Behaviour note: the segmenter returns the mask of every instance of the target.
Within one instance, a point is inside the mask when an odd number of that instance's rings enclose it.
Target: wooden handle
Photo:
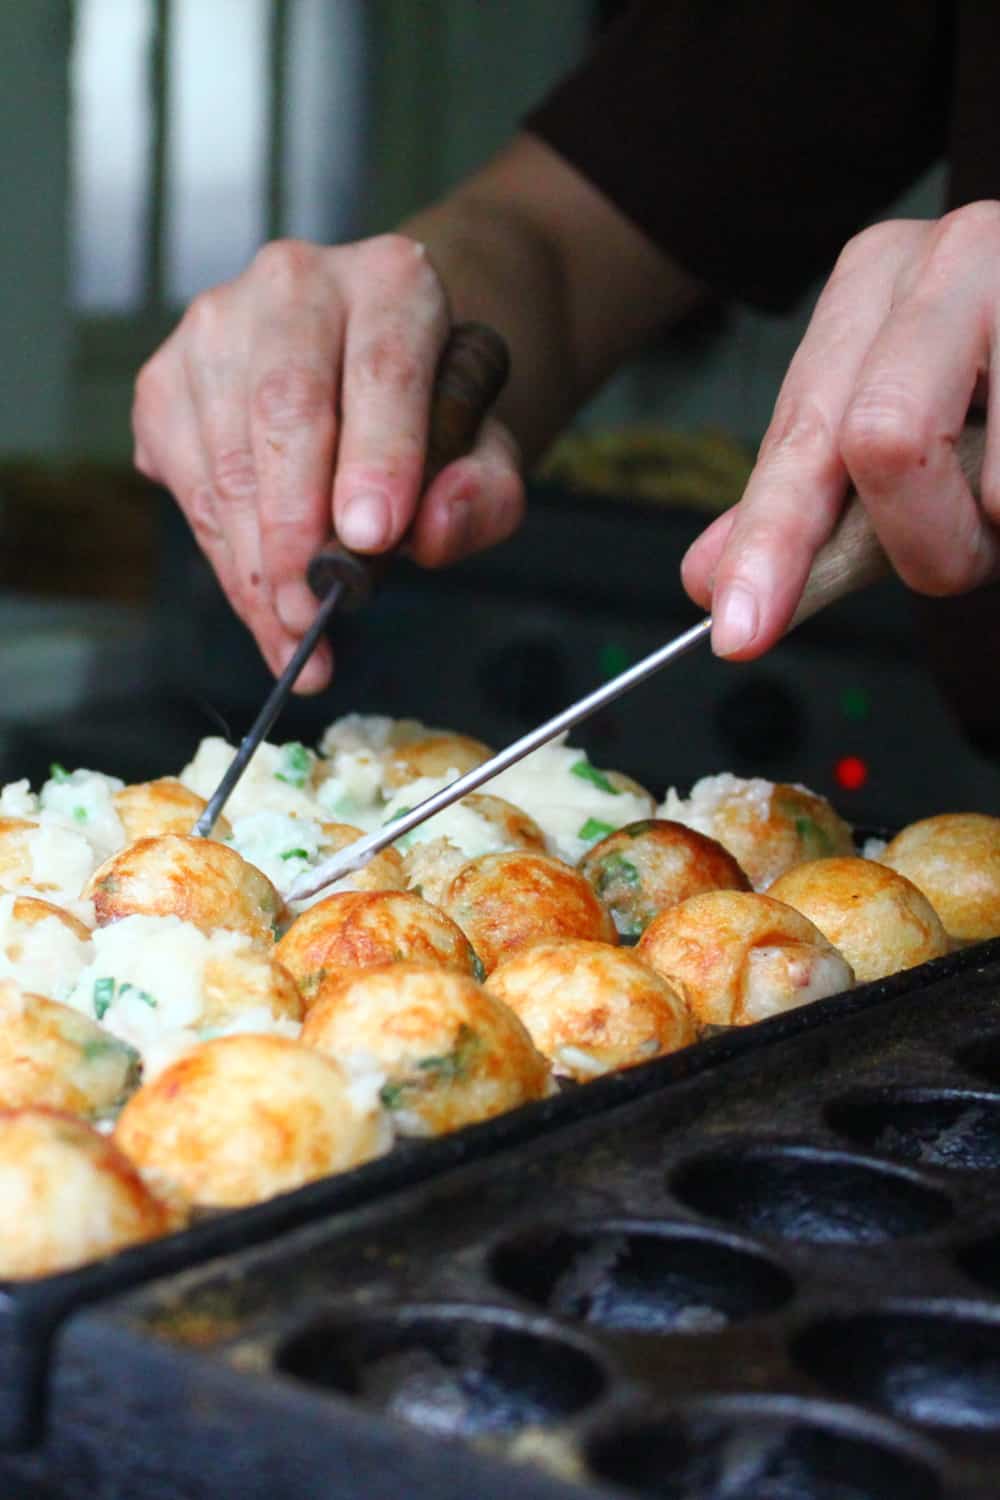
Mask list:
[[[869,517],[856,493],[852,491],[848,504],[830,538],[815,558],[801,599],[790,624],[789,629],[848,594],[891,573],[891,565],[872,527]],[[986,432],[984,419],[975,416],[970,418],[956,442],[956,452],[963,472],[975,496],[979,500]]]
[[[506,343],[496,331],[486,324],[467,322],[454,327],[440,357],[436,371],[429,416],[427,456],[420,490],[425,490],[442,469],[471,449],[484,417],[501,392],[509,375],[510,359]],[[355,609],[368,600],[385,565],[385,556],[365,557],[351,553],[333,537],[309,560],[306,578],[316,596],[323,599],[336,581],[344,588],[339,608]]]

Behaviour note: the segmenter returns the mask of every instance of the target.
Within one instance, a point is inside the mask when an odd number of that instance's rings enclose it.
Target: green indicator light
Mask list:
[[[601,647],[599,654],[599,664],[602,674],[609,679],[617,676],[628,668],[631,661],[630,653],[622,645],[610,643]]]
[[[848,688],[841,694],[840,703],[841,709],[845,717],[854,721],[860,721],[870,717],[870,701],[866,692],[859,688]]]

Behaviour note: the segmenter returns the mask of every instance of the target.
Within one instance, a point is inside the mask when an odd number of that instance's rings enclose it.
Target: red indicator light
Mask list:
[[[834,777],[838,785],[845,790],[854,791],[859,789],[867,782],[869,775],[869,768],[867,763],[859,757],[853,756],[846,756],[838,760],[834,768]]]

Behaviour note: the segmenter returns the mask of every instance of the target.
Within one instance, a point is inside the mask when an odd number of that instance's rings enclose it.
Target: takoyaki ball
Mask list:
[[[1000,936],[1000,818],[981,814],[959,813],[933,816],[910,825],[892,839],[881,856],[881,862],[910,879],[932,904],[950,937],[963,944]]]
[[[206,961],[203,974],[203,1007],[199,1024],[208,1028],[224,1026],[250,1011],[265,1013],[275,1020],[301,1022],[304,1012],[304,1003],[296,982],[284,965],[270,953],[250,945],[210,957]]]
[[[394,848],[389,847],[374,855],[365,866],[345,877],[343,888],[363,891],[388,890],[404,890],[406,886],[403,856]],[[363,831],[349,824],[325,822],[320,826],[322,836],[319,851],[319,859],[323,861],[364,836]],[[338,882],[337,890],[342,888]]]
[[[180,1058],[132,1096],[118,1120],[113,1137],[118,1146],[161,1193],[201,1207],[240,1206],[256,1202],[366,1161],[386,1150],[392,1133],[374,1087],[367,1096],[333,1060],[282,1036],[242,1034],[210,1040]]]
[[[771,896],[741,891],[713,891],[692,897],[660,914],[647,928],[633,952],[639,959],[656,969],[681,996],[697,1020],[706,1025],[746,1025],[852,987],[854,977],[849,963],[814,924],[796,910]]]
[[[522,810],[504,799],[485,794],[472,793],[431,820],[405,842],[410,842],[403,859],[407,885],[433,903],[439,904],[449,883],[465,860],[487,853],[520,848],[546,852],[545,836],[535,820]]]
[[[905,876],[878,863],[857,857],[816,860],[790,871],[771,887],[771,894],[805,914],[843,954],[853,968],[859,984],[912,967],[949,952],[950,944],[941,920],[926,897]]]
[[[308,1006],[317,999],[325,984],[338,980],[343,974],[399,961],[423,962],[477,976],[477,958],[466,935],[445,913],[409,891],[339,892],[313,905],[296,918],[277,945],[275,955],[293,976]]]
[[[97,922],[101,927],[129,914],[176,915],[207,932],[222,928],[245,933],[255,940],[268,944],[273,941],[274,928],[283,908],[280,896],[266,876],[227,845],[208,839],[170,834],[139,840],[100,865],[89,881],[84,894],[93,900]]]
[[[83,886],[98,863],[98,857],[82,832],[51,820],[43,824],[26,818],[0,818],[0,890],[13,891],[31,890],[60,904],[76,901]]]
[[[579,867],[592,886],[623,938],[638,938],[651,920],[663,910],[695,894],[714,889],[750,890],[749,880],[732,855],[715,840],[681,824],[664,819],[638,821],[606,836],[583,857]]]
[[[765,890],[785,871],[809,860],[854,853],[852,830],[823,797],[801,786],[770,782],[760,778],[743,779],[726,773],[704,778],[695,784],[688,799],[680,799],[672,788],[658,811],[660,817],[677,820],[719,841],[735,858],[756,890]]]
[[[489,989],[518,1014],[538,1048],[549,1059],[556,1074],[582,1081],[609,1071],[633,1066],[687,1045],[696,1039],[695,1022],[683,1001],[665,979],[637,957],[633,951],[591,941],[567,940],[537,943],[514,953],[495,969],[489,979]]]
[[[446,836],[416,843],[404,855],[404,868],[408,888],[428,902],[437,906],[442,905],[451,882],[467,861],[468,856]]]
[[[4,968],[22,988],[52,999],[63,1000],[70,992],[91,957],[91,934],[88,928],[68,911],[41,898],[7,895],[0,898],[0,951]]]
[[[139,1054],[70,1006],[22,990],[12,980],[0,981],[0,1108],[8,1109],[42,1105],[80,1115],[97,1116],[118,1106],[138,1081]]]
[[[433,732],[421,738],[390,746],[383,752],[384,760],[383,784],[387,794],[420,778],[438,778],[453,772],[464,774],[487,761],[494,753],[488,746],[473,738],[462,734],[449,732]]]
[[[176,1214],[154,1195],[132,1163],[105,1137],[83,1121],[55,1109],[0,1110],[0,1277],[21,1279],[54,1274],[162,1235],[179,1226]]]
[[[339,1060],[355,1075],[374,1067],[384,1079],[379,1095],[401,1135],[438,1135],[496,1115],[550,1092],[550,1069],[516,1015],[469,977],[455,971],[413,963],[397,963],[344,976],[328,984],[307,1017],[301,1041]]]
[[[443,899],[443,907],[468,936],[487,974],[505,957],[523,944],[560,937],[589,939],[611,943],[618,942],[615,927],[583,875],[556,858],[531,851],[512,851],[485,855],[467,862],[454,877]]]
[[[207,801],[175,777],[164,777],[148,782],[128,785],[113,795],[112,801],[129,843],[144,838],[161,836],[165,834],[189,835],[207,805]],[[230,837],[231,829],[226,819],[220,816],[213,831],[214,837],[221,840]]]

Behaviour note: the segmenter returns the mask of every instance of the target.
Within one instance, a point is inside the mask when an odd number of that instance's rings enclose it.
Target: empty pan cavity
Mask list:
[[[956,1255],[957,1264],[969,1277],[994,1294],[1000,1295],[1000,1233],[994,1232],[959,1249]]]
[[[959,1051],[956,1058],[960,1065],[991,1084],[1000,1087],[1000,1033],[994,1032],[977,1040]]]
[[[501,1310],[435,1305],[408,1305],[365,1316],[316,1318],[280,1347],[275,1362],[279,1370],[301,1381],[347,1395],[380,1412],[420,1428],[446,1435],[472,1435],[563,1421],[596,1400],[604,1391],[608,1375],[593,1354],[538,1322]]]
[[[902,1500],[937,1500],[942,1488],[932,1460],[923,1448],[876,1420],[819,1402],[803,1402],[787,1397],[726,1397],[688,1404],[658,1420],[616,1428],[595,1439],[587,1448],[588,1465],[597,1477],[642,1495],[682,1500]]]
[[[912,1173],[845,1153],[804,1146],[784,1146],[748,1143],[717,1150],[685,1161],[674,1171],[670,1186],[676,1197],[698,1212],[732,1224],[748,1232],[813,1243],[872,1244],[927,1232],[946,1222],[953,1212],[947,1196]]]
[[[491,1259],[491,1273],[501,1286],[556,1315],[605,1328],[653,1334],[715,1332],[750,1317],[771,1312],[785,1304],[795,1292],[791,1276],[765,1256],[731,1238],[683,1226],[615,1221],[567,1228],[542,1227],[519,1235],[498,1246]]]
[[[924,1088],[880,1089],[860,1089],[831,1102],[825,1114],[831,1127],[859,1145],[917,1165],[958,1170],[991,1170],[1000,1168],[1000,1095],[953,1089],[937,1090]]]
[[[832,1392],[880,1407],[902,1418],[936,1428],[1000,1431],[1000,1319],[975,1306],[897,1303],[884,1310],[827,1319],[815,1324],[796,1339],[792,1352],[799,1366]]]

